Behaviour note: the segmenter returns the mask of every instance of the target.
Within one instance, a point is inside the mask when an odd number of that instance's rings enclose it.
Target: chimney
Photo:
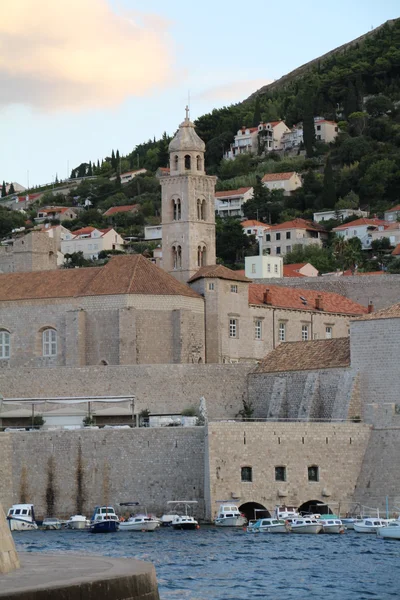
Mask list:
[[[263,295],[263,303],[271,306],[272,302],[270,291],[267,287]]]
[[[369,314],[374,312],[374,306],[371,300],[370,300],[368,304],[368,312]]]
[[[318,295],[315,302],[315,306],[317,310],[323,311],[324,309],[323,303],[323,299],[321,295],[322,294],[318,294]]]

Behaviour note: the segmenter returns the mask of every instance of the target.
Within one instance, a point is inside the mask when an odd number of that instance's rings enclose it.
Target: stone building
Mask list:
[[[57,244],[56,240],[49,237],[46,232],[38,231],[33,231],[24,236],[16,238],[9,244],[0,246],[0,273],[28,272],[37,271],[47,271],[57,268]]]

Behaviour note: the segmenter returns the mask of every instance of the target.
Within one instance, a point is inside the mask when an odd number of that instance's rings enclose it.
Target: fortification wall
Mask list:
[[[365,276],[315,277],[271,279],[262,279],[256,280],[256,283],[308,289],[338,293],[353,300],[354,301],[366,306],[371,302],[376,310],[387,307],[400,302],[400,275],[386,275]]]
[[[191,406],[198,407],[200,398],[205,396],[209,418],[233,418],[242,407],[242,400],[247,397],[247,386],[246,375],[255,366],[250,364],[206,364],[200,365],[178,364],[170,365],[98,366],[74,368],[70,367],[8,369],[0,370],[0,395],[6,398],[57,397],[90,395],[94,396],[135,395],[135,412],[148,408],[153,414],[163,414],[180,413],[183,409]]]
[[[333,509],[338,508],[336,503],[341,502],[341,511],[346,511],[353,500],[353,495],[370,436],[370,426],[359,423],[350,424],[286,423],[225,423],[209,423],[206,446],[207,460],[205,488],[207,492],[206,505],[214,512],[218,506],[217,500],[233,498],[241,505],[250,502],[259,503],[271,512],[277,503],[298,506],[305,502],[312,500],[331,504]],[[275,466],[286,467],[286,481],[275,481]],[[319,481],[308,481],[308,470],[309,466],[318,466]],[[252,482],[241,480],[241,467],[252,467]]]
[[[187,428],[141,428],[122,430],[93,430],[37,432],[16,432],[12,434],[0,434],[0,440],[12,438],[12,459],[6,461],[12,464],[12,503],[23,501],[34,503],[37,517],[50,516],[66,517],[78,513],[90,515],[95,504],[111,503],[117,510],[119,502],[138,501],[146,505],[146,509],[161,514],[167,510],[166,501],[177,499],[199,500],[198,511],[199,517],[204,515],[204,427]],[[7,509],[11,502],[4,488],[1,499]]]

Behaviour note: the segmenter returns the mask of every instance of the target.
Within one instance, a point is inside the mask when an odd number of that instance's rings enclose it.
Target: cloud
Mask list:
[[[0,105],[21,103],[44,109],[79,109],[87,107],[97,108],[115,106],[130,96],[142,96],[159,87],[170,85],[174,77],[173,69],[172,44],[168,34],[168,24],[159,17],[136,12],[117,12],[110,7],[109,0],[14,0],[0,3]]]
[[[274,80],[262,79],[254,79],[250,80],[245,80],[222,84],[205,90],[195,96],[200,100],[215,102],[223,102],[232,103],[241,100],[243,100],[263,86],[272,82]]]

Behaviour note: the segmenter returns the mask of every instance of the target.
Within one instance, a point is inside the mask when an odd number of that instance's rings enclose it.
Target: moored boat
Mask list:
[[[318,521],[322,526],[322,533],[335,534],[344,533],[345,530],[341,519],[340,519],[335,515],[320,515]]]
[[[90,525],[90,521],[83,515],[72,515],[69,520],[67,520],[65,524],[68,529],[78,530],[82,530],[88,528]]]
[[[120,520],[119,527],[119,531],[140,531],[144,532],[149,531],[153,531],[160,527],[160,520],[153,516],[148,514],[146,510],[141,514],[131,514],[127,520]],[[127,507],[140,506],[140,502],[128,502],[124,503],[120,503],[120,506]]]
[[[247,532],[252,533],[290,533],[290,525],[284,521],[273,518],[260,518],[255,521],[251,522],[247,527]]]
[[[43,520],[42,524],[42,528],[46,530],[58,530],[62,528],[63,523],[60,519],[51,517],[48,517]]]
[[[394,521],[396,522],[392,522],[385,527],[379,527],[377,530],[377,536],[380,537],[387,539],[396,539],[400,540],[400,522],[398,521]]]
[[[96,506],[93,513],[90,526],[90,533],[112,533],[118,531],[119,525],[119,521],[118,517],[115,512],[114,508],[110,506]]]
[[[231,503],[225,504],[221,503],[219,507],[217,516],[214,521],[215,526],[236,527],[240,527],[244,526],[247,522],[246,518],[239,510],[237,506]]]
[[[193,500],[189,501],[184,500],[182,501],[168,501],[168,504],[175,508],[180,505],[184,506],[184,514],[176,514],[172,520],[171,525],[174,529],[187,530],[191,530],[198,529],[199,527],[198,521],[192,516],[188,514],[189,512],[189,508],[193,506],[198,504],[198,502]]]
[[[387,523],[384,519],[376,518],[365,518],[360,522],[354,524],[354,531],[358,533],[377,533],[377,530],[384,527],[387,527]]]
[[[292,520],[291,525],[291,530],[293,533],[306,534],[319,534],[322,530],[322,526],[316,519],[309,517],[299,517]]]
[[[38,527],[35,521],[34,510],[33,504],[14,504],[9,510],[7,514],[7,520],[11,531],[23,531],[34,530],[38,528]]]

